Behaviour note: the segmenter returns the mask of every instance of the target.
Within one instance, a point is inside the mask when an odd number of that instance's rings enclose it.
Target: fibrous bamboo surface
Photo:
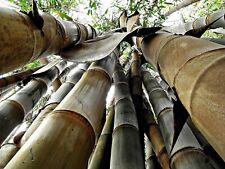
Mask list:
[[[179,36],[168,34],[156,34],[156,35],[146,38],[142,47],[146,60],[154,65],[158,70],[161,75],[167,82],[170,86],[175,88],[179,98],[191,116],[193,122],[214,148],[221,156],[225,160],[225,151],[224,147],[225,143],[225,133],[220,131],[225,129],[225,105],[223,101],[225,98],[225,87],[224,83],[225,75],[225,57],[224,53],[225,49],[224,46],[201,39],[194,38],[189,36]]]

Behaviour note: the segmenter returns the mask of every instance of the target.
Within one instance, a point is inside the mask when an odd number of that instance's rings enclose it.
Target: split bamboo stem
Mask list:
[[[170,169],[169,163],[169,159],[165,146],[164,141],[158,126],[154,118],[153,112],[151,111],[149,103],[144,98],[143,111],[144,116],[145,128],[146,134],[152,145],[152,147],[157,157],[160,164],[163,169]]]
[[[0,35],[1,39],[0,48],[0,73],[4,73],[22,66],[26,63],[30,62],[38,58],[45,57],[52,54],[59,54],[62,49],[70,45],[75,44],[79,44],[88,39],[90,39],[96,36],[95,30],[89,25],[85,25],[75,22],[69,21],[59,20],[49,14],[45,13],[40,13],[40,15],[44,20],[43,24],[43,28],[38,28],[32,20],[28,15],[9,8],[0,8]]]
[[[22,169],[54,169],[59,169],[63,168],[70,169],[86,169],[87,167],[88,159],[91,153],[95,143],[95,141],[100,133],[102,128],[102,119],[104,115],[105,101],[108,91],[111,85],[111,77],[115,64],[115,53],[111,53],[112,57],[108,57],[103,60],[98,61],[92,64],[77,84],[56,108],[53,113],[49,114],[35,132],[7,165],[5,169],[13,168]]]
[[[38,101],[44,94],[47,90],[47,88],[51,83],[60,73],[65,67],[66,65],[66,61],[62,61],[57,64],[49,69],[41,73],[37,74],[36,73],[36,78],[35,78],[29,82],[26,86],[14,95],[8,99],[0,103],[0,142],[2,142],[13,129],[13,128],[23,120],[25,114],[32,110],[32,109]],[[45,67],[43,67],[42,70],[45,70]]]
[[[111,145],[112,141],[112,137],[113,125],[115,111],[114,104],[114,100],[111,105],[108,108],[108,116],[101,134],[99,138],[95,149],[90,162],[88,169],[104,169],[109,168],[110,164]]]
[[[141,146],[139,129],[138,128],[138,124],[135,110],[130,93],[128,82],[122,69],[119,63],[117,63],[113,77],[115,89],[115,115],[114,126],[111,155],[110,169],[144,169],[144,162],[143,151]]]
[[[225,133],[220,131],[225,129],[225,106],[224,102],[225,98],[225,87],[224,83],[225,75],[225,54],[224,56],[225,46],[188,36],[179,36],[163,33],[165,34],[157,34],[145,39],[142,48],[145,57],[147,61],[152,63],[158,70],[160,74],[167,82],[170,86],[175,88],[180,100],[189,113],[194,124],[201,132],[222,158],[225,159],[225,151],[224,147],[225,143]]]
[[[168,97],[166,93],[158,83],[154,77],[148,71],[144,70],[142,71],[143,77],[143,81],[149,97],[150,102],[152,106],[158,120],[159,127],[164,140],[165,145],[167,150],[170,154],[170,167],[173,169],[197,169],[201,168],[208,169],[213,169],[212,165],[210,164],[209,160],[203,152],[197,140],[191,131],[191,129],[185,124],[175,145],[173,149],[171,149],[174,131],[174,124],[173,105]]]

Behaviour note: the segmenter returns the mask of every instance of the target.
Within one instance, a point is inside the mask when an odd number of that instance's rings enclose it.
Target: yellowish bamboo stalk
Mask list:
[[[22,89],[14,95],[8,99],[0,103],[0,134],[1,132],[0,138],[0,142],[2,142],[13,129],[16,125],[23,121],[24,115],[31,111],[34,106],[47,90],[47,88],[51,83],[59,74],[65,67],[66,65],[66,61],[62,61],[57,64],[49,69],[45,70],[47,66],[39,70],[40,71],[44,70],[44,72],[34,75],[37,77],[32,80]]]
[[[225,54],[224,56],[225,47],[221,45],[204,40],[188,36],[183,36],[173,35],[165,33],[166,34],[157,34],[145,39],[142,48],[145,57],[147,61],[152,63],[158,70],[161,75],[167,82],[170,86],[175,88],[180,100],[190,114],[192,121],[223,159],[225,159],[225,151],[224,147],[225,143],[225,133],[221,133],[221,129],[224,129],[225,119],[224,117],[225,113],[225,105],[223,101],[225,98],[225,88],[224,84],[225,74]]]
[[[86,169],[88,160],[94,146],[96,140],[102,129],[102,120],[104,113],[106,95],[111,85],[111,76],[114,68],[115,58],[115,53],[112,53],[111,56],[103,60],[93,63],[78,83],[56,108],[53,113],[49,114],[36,131],[7,165],[5,169],[13,168],[22,169],[31,169],[29,168],[38,169],[59,169],[63,168],[72,169],[76,168],[79,169]]]

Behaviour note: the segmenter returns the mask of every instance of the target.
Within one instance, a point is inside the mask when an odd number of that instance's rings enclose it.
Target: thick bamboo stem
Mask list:
[[[104,127],[101,134],[99,138],[95,149],[90,162],[88,169],[104,169],[109,168],[110,162],[111,147],[112,139],[113,124],[114,118],[114,101],[111,106],[109,106],[108,114],[107,119],[105,123]]]
[[[35,25],[36,23],[26,14],[7,8],[0,8],[0,35],[1,39],[0,48],[0,73],[4,73],[24,65],[24,64],[34,60],[41,57],[45,57],[52,54],[59,54],[62,49],[72,44],[80,44],[85,40],[93,38],[96,34],[93,28],[88,25],[83,25],[76,22],[59,20],[50,15],[46,13],[41,13],[40,15],[43,20],[43,27],[39,28]]]
[[[0,142],[2,142],[13,129],[16,125],[23,121],[24,115],[31,111],[34,106],[45,92],[46,92],[47,88],[51,83],[58,75],[64,68],[66,66],[66,62],[62,61],[49,69],[41,73],[34,75],[37,77],[32,80],[22,89],[14,95],[8,99],[0,103],[0,134],[1,132],[0,138]],[[40,71],[47,69],[44,67],[38,71],[42,72]]]
[[[76,168],[79,169],[86,169],[88,160],[94,146],[96,139],[100,133],[102,128],[102,119],[104,114],[105,102],[106,96],[111,84],[111,77],[115,61],[115,54],[112,53],[113,58],[109,57],[103,60],[93,63],[78,83],[56,108],[53,113],[49,114],[36,131],[7,165],[5,169],[13,168],[22,169],[31,169],[29,168],[38,169],[59,169],[63,168],[72,169]]]
[[[196,169],[202,168],[207,169],[213,169],[213,168],[205,154],[203,152],[198,142],[191,131],[191,129],[186,125],[184,126],[176,143],[173,149],[171,149],[174,131],[174,124],[173,105],[165,92],[160,85],[148,71],[142,70],[143,77],[143,81],[148,94],[150,102],[157,117],[159,125],[160,130],[164,140],[167,151],[170,156],[170,167],[173,169],[185,169],[189,168]]]
[[[144,169],[144,159],[141,147],[140,136],[136,114],[135,110],[129,90],[129,86],[124,73],[119,63],[117,63],[113,78],[115,87],[115,115],[114,126],[112,146],[111,154],[110,169]]]
[[[225,159],[225,151],[224,147],[225,143],[225,133],[221,133],[221,129],[224,129],[225,119],[224,117],[225,113],[225,105],[223,100],[225,99],[225,87],[224,83],[225,75],[225,54],[224,56],[225,47],[224,46],[201,39],[194,38],[189,36],[177,36],[164,33],[166,34],[157,34],[145,39],[142,48],[145,57],[147,61],[152,63],[158,70],[160,74],[167,82],[170,86],[175,88],[180,100],[189,113],[194,124],[201,132],[223,159]]]

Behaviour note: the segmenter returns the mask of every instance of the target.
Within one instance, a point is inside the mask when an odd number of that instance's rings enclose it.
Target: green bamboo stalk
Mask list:
[[[140,136],[136,114],[135,110],[129,90],[129,86],[121,66],[117,63],[113,77],[115,88],[115,115],[114,126],[111,155],[110,169],[144,169],[144,159],[141,147]]]
[[[166,149],[170,156],[170,167],[173,169],[197,169],[201,168],[208,169],[213,169],[212,165],[210,164],[209,160],[202,150],[202,149],[197,140],[192,133],[190,128],[186,124],[183,128],[173,149],[171,149],[174,131],[173,105],[168,97],[166,93],[150,73],[142,68],[143,81],[149,97],[150,102],[156,115],[161,133],[163,137]]]
[[[35,75],[37,77],[32,80],[22,89],[14,95],[8,99],[0,103],[0,134],[1,132],[0,138],[0,142],[2,142],[13,129],[16,125],[23,121],[24,115],[31,111],[34,106],[47,90],[47,88],[51,83],[60,73],[65,67],[66,65],[66,61],[62,61],[60,62],[49,69],[48,70],[48,66],[41,68],[43,69],[38,69],[40,73]]]
[[[91,158],[90,164],[88,165],[88,169],[104,169],[109,168],[110,162],[111,147],[112,139],[113,124],[114,118],[114,101],[112,101],[112,103],[108,108],[108,116],[101,134],[99,138],[95,149],[93,154]]]
[[[115,53],[112,53],[111,56],[103,60],[93,63],[81,79],[77,84],[56,108],[53,113],[49,114],[36,131],[7,165],[5,169],[13,168],[22,169],[31,169],[29,168],[38,169],[52,169],[50,168],[59,169],[63,168],[72,169],[76,168],[79,169],[86,169],[88,160],[94,146],[96,140],[102,129],[102,119],[104,115],[105,101],[108,91],[111,85],[111,77],[115,61]]]
[[[224,53],[225,49],[224,45],[221,45],[201,39],[188,36],[178,36],[165,33],[163,34],[157,34],[145,39],[142,48],[145,57],[147,61],[152,63],[158,70],[160,74],[169,85],[171,88],[175,88],[178,96],[184,106],[188,112],[194,124],[201,132],[222,158],[225,159],[225,151],[224,147],[225,143],[225,134],[221,133],[221,129],[224,128],[225,118],[223,118],[225,114],[225,105],[223,101],[225,98],[225,86],[223,84],[225,76],[225,71],[224,67],[225,63],[225,57]],[[170,52],[172,48],[174,52]]]

